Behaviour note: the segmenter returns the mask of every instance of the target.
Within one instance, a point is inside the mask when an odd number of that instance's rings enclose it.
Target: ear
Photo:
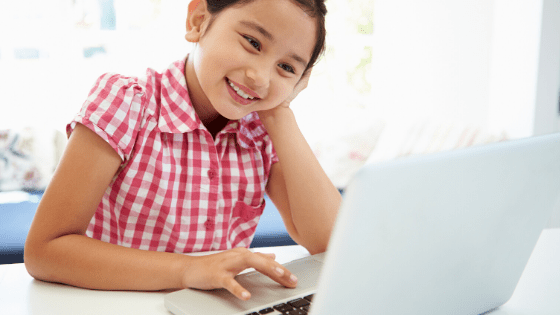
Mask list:
[[[191,0],[188,6],[188,14],[186,22],[186,26],[187,34],[184,36],[187,41],[195,43],[199,41],[201,34],[202,36],[203,26],[205,21],[209,20],[210,14],[207,9],[206,0]]]

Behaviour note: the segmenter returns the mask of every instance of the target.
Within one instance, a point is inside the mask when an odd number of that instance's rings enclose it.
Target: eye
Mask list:
[[[293,67],[287,64],[279,64],[279,67],[288,72],[295,74],[295,71]]]
[[[243,36],[253,47],[259,51],[261,50],[261,45],[258,41],[251,37],[244,35]]]

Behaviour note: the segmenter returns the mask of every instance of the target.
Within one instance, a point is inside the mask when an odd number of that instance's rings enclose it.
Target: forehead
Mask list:
[[[256,31],[255,25],[263,29],[259,31],[264,37],[264,30],[272,36],[265,36],[269,40],[273,41],[279,48],[294,50],[309,60],[316,42],[316,22],[315,18],[309,16],[301,7],[291,0],[256,0],[240,6],[234,6],[221,12],[218,20],[222,19],[232,27],[243,27],[250,28],[250,23]]]

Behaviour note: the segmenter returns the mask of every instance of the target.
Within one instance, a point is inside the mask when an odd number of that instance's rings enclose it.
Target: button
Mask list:
[[[208,230],[214,229],[215,224],[213,220],[207,220],[204,224],[205,228]]]
[[[217,175],[217,172],[215,170],[211,169],[209,169],[207,173],[207,174],[210,179],[214,179]]]

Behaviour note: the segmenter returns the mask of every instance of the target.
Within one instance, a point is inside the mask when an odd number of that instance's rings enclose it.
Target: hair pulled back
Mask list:
[[[327,11],[325,3],[325,0],[290,0],[301,8],[311,17],[316,19],[317,30],[316,37],[316,43],[312,55],[305,71],[305,72],[315,65],[319,57],[325,50],[326,31],[325,24],[325,18]],[[256,0],[206,0],[208,11],[215,17],[222,11],[227,8],[233,6],[242,6]]]

